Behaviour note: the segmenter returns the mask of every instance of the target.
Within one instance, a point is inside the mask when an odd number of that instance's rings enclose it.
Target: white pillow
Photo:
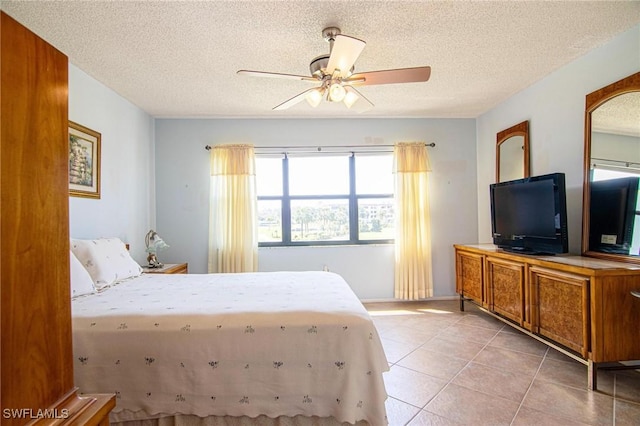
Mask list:
[[[129,278],[138,276],[142,273],[142,269],[131,257],[123,242],[118,238],[104,238],[100,239],[88,240],[71,239],[71,249],[78,259],[89,273],[97,290]]]
[[[88,272],[73,253],[74,252],[70,252],[70,271],[71,293],[71,298],[78,296],[88,294],[95,292],[94,282]]]

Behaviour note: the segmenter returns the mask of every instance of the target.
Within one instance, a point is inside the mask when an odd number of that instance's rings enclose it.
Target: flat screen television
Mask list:
[[[628,255],[632,247],[632,243],[640,178],[636,177],[626,177],[608,180],[590,182],[589,241],[589,249],[596,251],[607,253],[623,254]]]
[[[503,249],[509,251],[528,254],[552,254],[568,252],[568,242],[565,177],[563,172],[544,175],[492,184],[490,186],[492,234],[494,244]]]

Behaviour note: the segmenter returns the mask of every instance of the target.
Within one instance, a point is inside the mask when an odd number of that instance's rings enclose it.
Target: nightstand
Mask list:
[[[154,268],[142,267],[143,273],[167,274],[184,274],[188,273],[188,263],[184,263],[176,264],[164,264],[164,266],[160,268]]]

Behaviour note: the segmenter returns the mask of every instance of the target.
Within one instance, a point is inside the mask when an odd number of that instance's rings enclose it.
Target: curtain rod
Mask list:
[[[369,149],[369,152],[375,152],[375,148],[393,148],[395,145],[390,145],[344,145],[316,146],[318,147],[310,146],[283,146],[255,147],[256,150],[275,150],[279,151],[286,150],[298,151],[303,150],[314,150],[313,152],[321,152],[326,149],[342,149],[346,150]],[[430,143],[425,143],[425,146],[430,147],[434,147],[437,145],[434,142]],[[212,149],[211,145],[206,145],[205,148],[208,151]],[[313,151],[303,151],[306,152],[311,152]]]
[[[618,160],[614,159],[600,158],[592,157],[591,160],[602,161],[610,162],[615,163],[621,164],[627,167],[638,166],[640,166],[640,163],[627,161],[625,160]]]

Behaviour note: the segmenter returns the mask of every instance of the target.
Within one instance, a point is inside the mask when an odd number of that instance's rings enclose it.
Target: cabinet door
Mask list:
[[[640,359],[640,298],[634,297],[631,292],[640,289],[640,275],[625,275],[623,276],[609,276],[597,277],[592,280],[590,293],[592,310],[591,323],[591,355],[594,362],[608,362]]]
[[[50,407],[74,388],[73,377],[69,257],[68,137],[68,64],[67,57],[6,14],[0,11],[0,54],[0,104],[2,112],[0,123],[0,176],[1,231],[0,250],[2,254],[1,283],[1,396],[0,407],[18,409]],[[5,419],[9,425],[27,423],[27,418]],[[33,262],[37,257],[45,257],[45,262]]]
[[[549,338],[579,353],[582,357],[587,358],[589,346],[589,277],[564,273],[537,267],[531,267],[530,271],[531,309],[533,332]]]
[[[0,203],[2,207],[0,218],[2,267],[0,273],[0,325],[1,369],[0,406],[4,408],[0,424],[5,425],[43,424],[92,425],[108,422],[109,411],[115,406],[115,396],[106,395],[96,398],[86,394],[80,398],[74,385],[69,251],[68,106],[68,58],[4,12],[0,10],[0,110]],[[10,416],[14,409],[21,415]],[[65,420],[52,420],[63,415]]]
[[[456,251],[456,291],[461,295],[470,298],[483,305],[485,301],[483,280],[484,272],[484,255],[461,251]]]
[[[524,291],[525,287],[525,264],[487,257],[487,292],[489,305],[489,309],[515,322],[521,326],[524,326],[525,314],[525,295]]]

